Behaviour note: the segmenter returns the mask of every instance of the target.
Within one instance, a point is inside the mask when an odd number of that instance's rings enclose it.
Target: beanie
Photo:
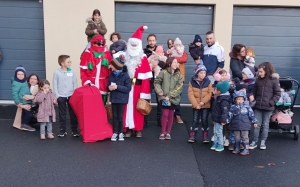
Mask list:
[[[122,53],[119,57],[113,59],[111,63],[111,64],[115,69],[120,70],[122,69],[124,65],[125,57]]]
[[[249,85],[245,84],[238,83],[236,86],[236,91],[240,91],[242,89],[246,89],[249,87],[247,86]]]
[[[227,81],[222,81],[224,82],[219,82],[216,86],[218,90],[222,93],[225,93],[229,90],[230,86],[229,82]]]
[[[199,75],[197,74],[201,71],[205,71],[206,73],[207,70],[205,66],[203,65],[198,65],[194,71],[196,76],[197,75]]]
[[[247,67],[243,69],[242,72],[243,73],[249,78],[247,79],[254,78],[254,76],[251,70]]]
[[[164,46],[159,45],[161,46],[157,46],[155,51],[156,53],[161,52],[163,53],[164,52],[163,47]]]
[[[15,70],[14,80],[18,82],[21,82],[22,83],[26,81],[26,73],[25,68],[21,65],[19,65]],[[22,79],[18,79],[17,77],[17,73],[20,71],[24,73],[24,78]]]
[[[176,38],[174,42],[174,45],[182,45],[182,43],[180,39],[178,38]]]
[[[195,37],[193,43],[195,44],[197,42],[201,42],[202,44],[202,37],[201,39],[200,35],[195,35]]]

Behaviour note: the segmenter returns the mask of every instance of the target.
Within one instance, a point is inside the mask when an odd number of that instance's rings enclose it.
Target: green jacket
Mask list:
[[[168,69],[161,71],[154,81],[154,86],[155,90],[158,96],[159,101],[164,99],[167,95],[170,99],[170,102],[175,105],[178,105],[180,102],[180,96],[182,89],[183,84],[182,77],[179,70],[176,70],[173,74],[170,67]],[[164,95],[163,96],[159,96],[158,94],[161,93],[162,91]]]
[[[15,81],[13,77],[11,78],[12,88],[12,93],[13,99],[16,105],[20,104],[20,103],[24,105],[27,104],[31,104],[32,101],[30,100],[24,100],[23,97],[25,95],[31,95],[29,87],[26,81],[23,83],[22,83]]]

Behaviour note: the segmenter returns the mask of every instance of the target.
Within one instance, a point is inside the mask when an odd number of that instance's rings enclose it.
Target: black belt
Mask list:
[[[140,79],[132,78],[131,81],[132,85],[141,85],[142,83],[142,79]]]

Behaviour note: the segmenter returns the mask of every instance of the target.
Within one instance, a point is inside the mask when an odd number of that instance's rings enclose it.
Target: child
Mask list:
[[[166,62],[165,70],[161,71],[154,81],[154,87],[157,94],[162,107],[162,119],[161,123],[162,127],[162,131],[159,137],[160,140],[168,140],[172,139],[170,134],[173,122],[174,116],[174,110],[180,102],[180,96],[182,89],[183,84],[182,77],[178,68],[178,64],[177,60],[173,57],[169,57]]]
[[[122,52],[126,51],[126,41],[125,41],[121,39],[121,35],[117,32],[113,32],[115,33],[112,33],[110,37],[110,41],[111,41],[114,43],[110,45],[110,49],[109,50],[112,55],[118,53],[118,52]]]
[[[58,104],[54,94],[50,89],[50,84],[48,80],[42,80],[39,84],[40,91],[39,91],[34,100],[38,105],[39,103],[39,107],[37,115],[37,121],[42,124],[40,124],[40,139],[43,140],[45,139],[45,128],[47,125],[47,134],[49,139],[54,139],[54,137],[52,131],[52,122],[56,122],[56,115],[54,107],[54,104]]]
[[[160,61],[166,62],[167,58],[168,57],[164,56],[164,51],[163,46],[159,45],[161,46],[157,46],[155,52],[156,55],[158,55]]]
[[[75,137],[79,137],[78,131],[77,130],[78,122],[76,117],[69,103],[69,100],[77,86],[77,79],[75,73],[70,69],[71,65],[70,56],[66,55],[60,55],[58,58],[58,63],[61,67],[54,72],[53,79],[53,90],[58,103],[59,111],[60,132],[57,137],[63,137],[67,135],[66,128],[66,110],[67,110],[66,106],[68,105],[68,108],[71,122],[72,136]]]
[[[204,52],[204,48],[202,44],[202,37],[201,39],[200,35],[195,35],[195,37],[193,43],[190,43],[189,46],[189,50],[190,54],[194,60],[195,64],[199,64],[203,65],[203,60],[202,62]]]
[[[246,57],[244,61],[245,66],[249,68],[252,72],[254,75],[255,73],[255,60],[254,58],[255,56],[253,48],[249,47],[247,47],[246,50]]]
[[[193,111],[193,123],[191,129],[190,136],[188,142],[193,143],[195,142],[198,128],[199,119],[201,119],[202,126],[203,132],[203,143],[207,143],[209,142],[208,135],[208,121],[209,109],[211,105],[210,101],[212,94],[213,90],[211,81],[208,78],[206,73],[206,69],[204,65],[198,65],[195,75],[191,80],[189,84],[188,91],[188,97],[192,105]]]
[[[262,62],[258,67],[258,76],[255,83],[254,87],[250,95],[250,102],[252,102],[255,97],[256,102],[254,108],[254,112],[257,119],[257,128],[254,129],[252,141],[248,149],[253,149],[257,147],[258,139],[261,129],[262,129],[260,149],[265,150],[267,145],[265,143],[267,139],[269,130],[269,125],[270,117],[275,108],[274,107],[281,96],[281,92],[279,84],[279,75],[275,72],[274,68],[270,62]]]
[[[251,129],[251,123],[254,124],[254,128],[258,127],[257,126],[257,120],[254,115],[253,111],[250,106],[244,103],[246,99],[246,94],[242,91],[236,91],[233,96],[234,102],[235,104],[231,106],[228,116],[227,123],[230,123],[230,129],[234,131],[235,143],[235,147],[234,151],[231,152],[234,154],[238,154],[240,151],[240,142],[241,138],[242,138],[244,149],[240,154],[244,156],[248,155],[249,153],[249,136],[248,134]]]
[[[113,116],[113,134],[111,138],[111,141],[117,141],[117,139],[120,141],[124,141],[123,126],[123,114],[125,105],[128,103],[129,93],[131,90],[131,81],[129,76],[127,72],[127,68],[128,67],[124,66],[125,56],[121,54],[118,58],[114,58],[111,63],[112,72],[109,77],[107,88],[110,92],[110,98],[109,98],[111,103]]]
[[[29,126],[29,123],[32,116],[31,109],[31,105],[32,101],[28,99],[29,100],[22,98],[26,95],[31,95],[29,87],[26,81],[26,72],[24,67],[20,65],[15,69],[15,73],[14,76],[11,80],[12,84],[12,96],[14,101],[18,108],[22,108],[21,127],[22,130],[31,131],[35,131],[35,129]]]
[[[90,41],[95,34],[100,34],[104,37],[107,31],[106,27],[102,19],[101,18],[101,14],[99,10],[97,9],[96,8],[93,12],[92,18],[88,18],[86,21],[88,24],[86,28],[85,33],[86,33],[88,42],[90,42]]]
[[[224,81],[218,83],[214,92],[215,98],[212,109],[212,120],[214,124],[214,142],[212,148],[211,146],[211,150],[214,150],[218,152],[225,150],[224,149],[223,126],[226,124],[228,112],[230,107],[231,99],[231,97],[228,91],[228,90],[230,86],[228,81]]]
[[[230,81],[230,79],[231,75],[224,69],[221,69],[221,70],[214,74],[213,76],[214,80],[215,78],[214,87],[220,82],[226,81]]]
[[[241,82],[248,85],[247,90],[247,92],[245,93],[250,94],[252,92],[255,82],[255,78],[253,72],[247,67],[243,69],[242,72],[242,78],[243,80]]]
[[[171,49],[167,50],[167,55],[168,53],[169,57],[181,57],[183,55],[184,51],[184,46],[179,38],[176,38],[174,42],[174,46]]]

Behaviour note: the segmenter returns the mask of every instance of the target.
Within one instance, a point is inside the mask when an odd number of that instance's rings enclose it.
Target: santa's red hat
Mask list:
[[[136,38],[142,40],[142,35],[145,29],[146,31],[148,27],[145,25],[141,26],[140,26],[132,36],[131,38]]]

